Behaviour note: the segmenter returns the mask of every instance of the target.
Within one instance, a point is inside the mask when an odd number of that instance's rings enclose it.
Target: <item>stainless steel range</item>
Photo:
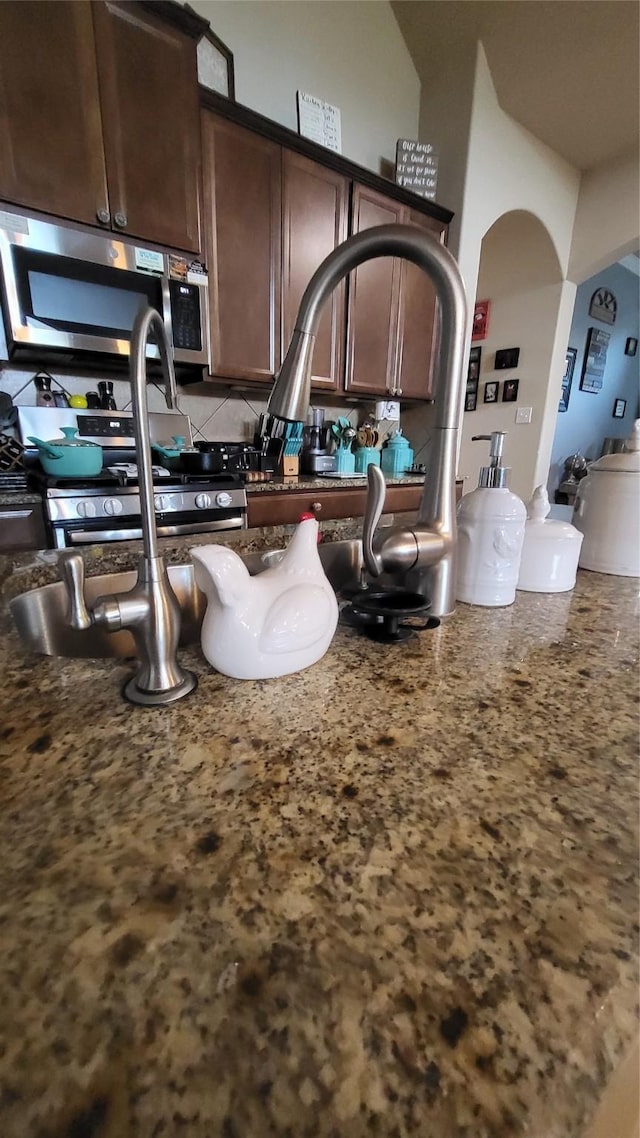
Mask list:
[[[133,540],[142,537],[141,519],[131,413],[24,407],[18,410],[20,432],[27,449],[25,456],[34,484],[42,490],[45,519],[51,546],[55,548],[75,547],[89,543]],[[241,474],[226,471],[213,475],[187,475],[154,466],[154,482],[157,531],[159,537],[217,532],[246,527],[246,494]],[[61,426],[76,426],[80,438],[101,444],[104,455],[103,471],[91,479],[56,478],[42,473],[37,462],[37,451],[27,442],[29,435],[50,440],[61,436]],[[181,435],[191,443],[191,429],[188,417],[173,414],[149,413],[151,442],[169,444],[173,435]]]

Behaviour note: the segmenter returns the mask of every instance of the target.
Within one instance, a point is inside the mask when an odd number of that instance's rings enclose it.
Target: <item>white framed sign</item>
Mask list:
[[[298,130],[301,135],[326,147],[341,154],[341,114],[339,108],[305,92],[297,91]]]

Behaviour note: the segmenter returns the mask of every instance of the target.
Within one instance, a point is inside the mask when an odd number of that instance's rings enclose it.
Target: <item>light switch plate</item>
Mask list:
[[[375,411],[376,420],[380,421],[384,420],[395,421],[400,421],[400,405],[398,401],[386,400],[376,402]]]
[[[515,420],[516,424],[529,424],[532,420],[532,407],[518,407],[516,413]]]

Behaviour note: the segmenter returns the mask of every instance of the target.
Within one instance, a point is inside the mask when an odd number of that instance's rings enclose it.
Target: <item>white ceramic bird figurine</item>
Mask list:
[[[209,663],[221,673],[240,679],[274,678],[304,669],[319,660],[325,653],[334,635],[338,619],[338,606],[335,594],[325,575],[317,550],[318,523],[314,518],[299,523],[281,562],[252,578],[239,556],[227,547],[216,545],[194,547],[190,551],[194,564],[196,584],[207,596],[207,607],[202,628],[202,650]]]

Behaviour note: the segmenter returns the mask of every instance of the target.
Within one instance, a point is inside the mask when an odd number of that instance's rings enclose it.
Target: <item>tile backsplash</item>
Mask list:
[[[258,418],[266,409],[269,392],[218,388],[202,382],[187,386],[178,386],[178,403],[180,412],[190,418],[194,440],[252,441]],[[113,381],[116,405],[119,410],[128,410],[131,404],[131,390],[128,382],[110,375],[85,377],[50,371],[54,380],[53,389],[59,384],[69,394],[83,394],[96,389],[100,378]],[[0,390],[10,394],[15,404],[25,406],[35,406],[37,393],[33,380],[36,370],[17,368],[0,363]],[[414,447],[415,461],[422,461],[421,455],[426,440],[428,424],[432,408],[428,405],[402,411],[402,428]],[[327,419],[334,420],[340,415],[347,416],[355,426],[374,410],[374,401],[334,405],[329,404],[327,396],[321,400]],[[163,390],[159,384],[150,381],[148,388],[148,404],[151,411],[167,411]]]

